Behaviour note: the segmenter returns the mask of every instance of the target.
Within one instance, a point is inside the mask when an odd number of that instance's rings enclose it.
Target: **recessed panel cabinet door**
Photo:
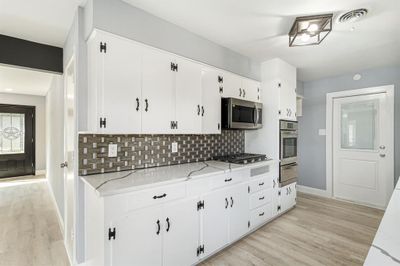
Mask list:
[[[198,260],[197,253],[197,248],[199,245],[199,212],[197,209],[198,198],[185,199],[165,205],[164,210],[163,222],[164,226],[163,235],[163,266],[188,265],[193,265]]]
[[[175,131],[176,133],[185,134],[197,134],[201,133],[201,127],[202,109],[201,94],[202,90],[201,83],[201,75],[202,65],[192,61],[183,59],[177,59],[178,68],[176,74],[176,120],[178,123],[178,127]]]
[[[223,97],[230,97],[242,99],[244,98],[244,95],[242,87],[242,78],[238,76],[228,72],[224,72],[223,77]]]
[[[209,68],[203,68],[202,75],[202,134],[217,134],[221,133],[221,104],[220,83],[218,83],[218,77],[221,76],[221,73],[213,69]]]
[[[106,127],[101,129],[102,133],[141,133],[141,110],[142,106],[139,106],[141,95],[141,48],[134,43],[127,40],[110,35],[105,35],[100,38],[107,46],[106,53],[99,53],[99,55],[104,57],[102,72],[98,74],[102,77],[102,82],[99,100],[102,111],[102,117],[106,119]]]
[[[229,190],[229,204],[230,210],[229,225],[229,237],[231,242],[238,239],[248,232],[248,223],[250,218],[249,215],[249,203],[248,184],[241,184],[235,186]]]
[[[157,134],[174,133],[171,128],[171,122],[175,117],[175,73],[171,69],[171,63],[174,63],[174,58],[168,54],[164,53],[148,48],[144,48],[143,56],[142,71],[142,132],[146,134]]]
[[[225,245],[229,243],[229,200],[227,194],[227,189],[212,192],[204,196],[204,210],[202,214],[203,230],[202,234],[203,238],[204,252],[203,256],[207,256]]]
[[[110,258],[112,266],[144,265],[149,266],[158,266],[162,264],[162,233],[163,235],[164,225],[160,215],[163,211],[158,206],[144,209],[130,213],[123,217],[112,222],[111,227],[116,227],[116,238],[110,240],[111,254]]]
[[[256,102],[260,102],[260,83],[256,81],[244,78],[242,82],[242,86],[244,91],[244,99],[250,101]]]

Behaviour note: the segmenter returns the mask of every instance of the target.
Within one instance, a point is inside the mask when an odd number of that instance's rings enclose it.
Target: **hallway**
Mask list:
[[[31,265],[50,266],[56,266],[69,265],[67,255],[63,243],[61,230],[58,224],[58,220],[54,203],[44,176],[36,177],[32,176],[17,178],[0,180],[0,255],[0,266],[26,266]]]

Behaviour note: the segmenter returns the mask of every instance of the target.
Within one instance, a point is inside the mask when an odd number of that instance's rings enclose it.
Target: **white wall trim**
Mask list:
[[[326,98],[326,190],[329,197],[333,197],[333,146],[332,138],[333,132],[333,102],[335,98],[341,98],[355,96],[366,95],[380,93],[386,93],[388,96],[388,103],[391,108],[392,117],[394,118],[394,90],[394,85],[385,85],[387,86],[382,86],[359,89],[352,90],[338,91],[340,92],[327,93]],[[388,180],[387,189],[387,202],[389,201],[391,193],[393,189],[394,185],[394,166],[393,169],[390,169],[390,176],[393,176],[392,181]],[[394,156],[394,130],[391,133],[390,141],[393,145],[387,150],[387,157],[393,160]],[[392,120],[390,127],[394,129],[394,119]]]
[[[311,187],[299,185],[297,185],[297,191],[303,193],[319,196],[328,198],[332,198],[331,197],[327,190],[324,190]]]
[[[63,238],[64,240],[64,222],[61,215],[60,211],[57,204],[53,190],[51,185],[47,178],[46,177],[46,182],[48,186],[51,196],[53,202],[56,209],[58,220],[59,226],[62,233]]]
[[[46,170],[44,169],[40,169],[42,170],[35,170],[35,175],[46,175]]]

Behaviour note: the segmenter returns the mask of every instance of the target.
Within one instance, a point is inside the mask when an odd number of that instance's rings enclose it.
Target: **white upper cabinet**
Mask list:
[[[88,104],[95,110],[90,122],[94,130],[103,133],[141,133],[141,113],[138,107],[141,99],[141,50],[139,46],[121,38],[107,34],[96,33],[94,39],[90,41],[89,62],[90,69],[89,70],[89,100],[94,102]]]
[[[202,126],[202,134],[219,134],[221,131],[221,94],[220,89],[221,85],[221,72],[209,67],[204,67],[202,71],[202,104],[201,108]]]
[[[175,64],[175,58],[170,54],[161,52],[157,50],[149,48],[143,48],[142,78],[142,133],[151,134],[159,134],[172,133],[171,122],[175,120],[175,73],[171,67],[171,64]]]
[[[297,102],[296,101],[297,97],[296,92],[296,68],[293,67],[287,64],[283,64],[280,71],[279,75],[279,79],[277,83],[277,89],[279,90],[280,100],[280,119],[296,121]]]
[[[256,102],[260,102],[261,101],[260,96],[260,82],[259,82],[245,78],[242,81],[242,85],[243,95],[244,93],[243,99],[250,101]]]
[[[260,93],[260,82],[248,79],[225,71],[222,75],[223,79],[222,86],[223,84],[223,89],[222,96],[227,98],[228,97],[236,98],[255,102],[261,102]]]
[[[202,105],[202,65],[198,63],[180,58],[176,60],[177,65],[176,74],[176,115],[175,119],[177,123],[177,127],[175,132],[181,134],[200,133],[201,131],[202,114],[204,113],[204,108]]]

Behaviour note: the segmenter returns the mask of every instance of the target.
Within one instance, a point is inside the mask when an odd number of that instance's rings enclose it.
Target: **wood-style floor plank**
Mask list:
[[[43,176],[39,177],[31,177],[25,177],[0,180],[0,265],[3,266],[60,266],[69,265],[68,257],[66,253],[54,203],[52,200],[46,181]]]
[[[296,207],[287,213],[231,246],[201,264],[206,266],[257,265],[362,265],[365,259],[383,215],[383,211],[346,202],[299,193]]]

